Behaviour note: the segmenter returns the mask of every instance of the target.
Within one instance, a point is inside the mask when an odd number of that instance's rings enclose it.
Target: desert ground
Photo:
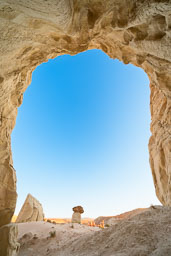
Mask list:
[[[92,227],[85,225],[67,223],[61,224],[55,224],[47,222],[34,222],[18,224],[19,230],[18,240],[21,245],[19,256],[46,256],[44,255],[53,256],[148,256],[171,256],[171,207],[153,206],[146,209],[139,213],[139,211],[131,216],[126,217],[102,229],[98,227]]]
[[[67,247],[69,243],[74,243],[78,239],[82,237],[84,240],[84,236],[90,234],[90,233],[94,234],[101,228],[95,227],[90,227],[86,225],[82,225],[74,223],[74,224],[69,223],[55,224],[47,222],[37,222],[23,223],[19,224],[19,241],[21,245],[20,256],[28,256],[35,255],[33,256],[42,255],[40,256],[49,255],[55,255],[63,248]]]

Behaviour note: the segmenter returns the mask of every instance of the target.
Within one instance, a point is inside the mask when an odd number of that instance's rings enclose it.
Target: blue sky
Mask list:
[[[25,93],[22,106],[18,110],[17,122],[12,134],[12,146],[14,166],[17,172],[17,183],[18,199],[16,213],[20,210],[27,194],[30,193],[42,203],[46,217],[70,217],[72,213],[72,206],[82,205],[86,211],[83,216],[96,217],[102,215],[112,215],[139,207],[147,207],[151,204],[160,204],[155,195],[151,172],[149,167],[148,140],[150,135],[149,80],[143,70],[132,65],[125,65],[119,61],[110,58],[100,50],[91,50],[72,56],[66,55],[58,57],[39,66],[33,73],[32,82]]]

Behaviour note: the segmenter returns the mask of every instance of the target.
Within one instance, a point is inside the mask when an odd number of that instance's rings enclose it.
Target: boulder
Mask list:
[[[30,194],[28,194],[26,199],[22,207],[16,220],[17,223],[25,222],[38,221],[43,221],[44,217],[43,210],[42,206],[39,201]]]
[[[72,208],[73,211],[81,214],[84,213],[84,210],[82,206],[77,206]]]
[[[7,224],[9,225],[5,225],[0,228],[0,256],[17,256],[19,251],[20,245],[17,241],[18,231],[18,226],[15,224]]]

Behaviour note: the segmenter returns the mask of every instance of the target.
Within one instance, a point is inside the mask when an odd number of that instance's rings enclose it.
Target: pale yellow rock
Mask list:
[[[81,224],[81,214],[84,213],[84,210],[82,206],[76,206],[71,209],[74,211],[74,212],[72,216],[72,223],[76,223]]]
[[[15,224],[7,224],[9,225],[4,225],[4,226],[0,228],[0,256],[17,256],[19,252],[20,245],[17,241],[18,231],[18,226]]]
[[[81,224],[81,214],[78,212],[74,212],[72,215],[72,223],[76,223]]]
[[[0,0],[0,113],[0,192],[0,226],[9,223],[14,211],[17,197],[16,190],[16,182],[15,171],[13,167],[11,147],[11,133],[15,125],[17,113],[17,108],[22,104],[23,94],[30,83],[33,70],[41,63],[63,54],[76,54],[82,51],[95,48],[101,49],[113,59],[117,58],[126,64],[131,63],[141,68],[147,73],[150,80],[151,96],[150,100],[151,116],[151,137],[149,143],[150,163],[157,195],[162,204],[167,205],[171,205],[171,2],[167,0],[163,1],[153,0],[149,1],[133,0],[57,0]]]
[[[43,209],[42,206],[39,201],[30,194],[29,193],[22,207],[16,220],[16,223],[26,222],[37,221],[43,221],[44,217]]]

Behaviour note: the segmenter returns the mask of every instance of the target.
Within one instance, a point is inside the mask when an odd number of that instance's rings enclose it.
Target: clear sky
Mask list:
[[[148,142],[150,134],[149,81],[143,70],[132,65],[126,65],[117,60],[110,59],[106,54],[99,50],[90,50],[74,56],[64,55],[41,65],[33,72],[32,82],[25,93],[23,103],[18,111],[17,122],[12,134],[12,146],[14,166],[17,172],[17,183],[18,199],[16,213],[17,214],[29,192],[42,203],[46,217],[71,217],[73,206],[82,205],[85,211],[83,217],[96,217],[102,215],[112,215],[140,207],[148,207],[152,204],[159,204],[155,194],[149,163]]]

